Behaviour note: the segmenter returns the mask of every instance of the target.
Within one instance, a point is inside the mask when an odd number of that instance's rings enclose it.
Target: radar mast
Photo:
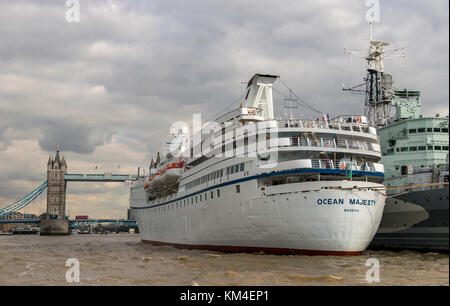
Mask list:
[[[392,104],[393,86],[392,76],[384,72],[384,60],[407,56],[405,53],[405,48],[397,48],[390,50],[384,50],[385,47],[389,46],[388,42],[373,40],[373,24],[370,22],[369,47],[367,51],[354,51],[345,49],[346,53],[357,55],[364,56],[367,61],[367,75],[363,84],[343,90],[365,92],[365,114],[368,118],[369,125],[376,127],[386,126],[389,117]],[[356,90],[356,88],[365,85],[365,90]]]

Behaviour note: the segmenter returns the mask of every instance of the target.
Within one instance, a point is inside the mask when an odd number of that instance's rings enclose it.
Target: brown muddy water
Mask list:
[[[350,285],[369,285],[366,279],[367,270],[366,261],[372,258],[378,259],[380,264],[380,282],[371,285],[449,285],[449,254],[429,253],[421,253],[410,251],[393,252],[389,251],[365,251],[362,256],[351,257],[317,256],[284,256],[257,254],[234,254],[195,250],[187,250],[152,245],[141,243],[139,235],[123,235],[74,235],[62,237],[51,237],[35,235],[18,235],[0,236],[0,285],[201,285],[216,285],[237,286],[244,285],[269,286],[292,285],[296,286],[309,285],[341,286]],[[68,258],[76,258],[80,265],[80,283],[70,283],[66,282],[66,273],[69,268],[65,265]]]

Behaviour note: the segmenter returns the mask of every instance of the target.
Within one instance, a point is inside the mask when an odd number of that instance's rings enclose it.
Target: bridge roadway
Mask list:
[[[133,181],[137,179],[135,176],[130,175],[126,174],[121,174],[105,173],[103,174],[65,174],[64,179],[66,180],[64,181],[79,182],[120,182]]]

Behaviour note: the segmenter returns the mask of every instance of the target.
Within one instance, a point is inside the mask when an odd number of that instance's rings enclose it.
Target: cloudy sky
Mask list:
[[[110,171],[135,174],[138,166],[147,167],[151,156],[166,140],[170,123],[177,121],[191,122],[193,113],[201,113],[204,119],[237,106],[243,84],[255,73],[277,74],[306,102],[332,115],[363,112],[363,97],[342,92],[343,82],[346,86],[361,84],[366,64],[362,58],[345,54],[344,49],[365,50],[368,42],[369,28],[365,18],[367,9],[365,0],[286,0],[279,1],[247,0],[206,0],[134,1],[80,0],[80,22],[70,23],[66,21],[66,0],[27,1],[23,0],[0,0],[0,207],[5,206],[31,191],[46,179],[46,163],[49,155],[60,145],[71,173],[92,173]],[[374,27],[374,38],[391,42],[393,47],[407,47],[407,58],[385,61],[386,71],[393,75],[395,88],[408,88],[422,91],[423,114],[430,115],[437,113],[448,115],[449,84],[449,0],[380,0],[381,22]],[[69,183],[67,200],[70,215],[87,214],[93,217],[124,217],[128,206],[128,190],[119,183],[104,184]],[[30,213],[43,213],[47,197],[42,196],[24,211]],[[283,115],[283,96],[275,94],[277,114]],[[298,108],[295,115],[315,118],[317,114]],[[287,93],[284,85],[276,84],[277,91]]]

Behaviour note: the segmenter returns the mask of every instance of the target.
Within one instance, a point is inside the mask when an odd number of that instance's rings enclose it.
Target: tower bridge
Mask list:
[[[19,200],[3,208],[0,208],[0,218],[5,217],[16,212],[32,203],[47,188],[47,207],[46,212],[41,215],[38,222],[35,220],[26,223],[40,223],[40,231],[41,235],[65,235],[69,234],[69,222],[72,226],[74,223],[66,217],[66,194],[67,182],[124,182],[137,180],[135,176],[126,174],[115,174],[111,173],[95,174],[71,174],[67,173],[67,161],[60,157],[59,146],[53,159],[50,155],[47,165],[47,180],[34,190]],[[111,219],[109,223],[115,221],[119,223],[130,223],[130,220],[122,220],[121,222]],[[10,223],[14,220],[0,220],[0,223]],[[94,223],[100,220],[89,220]],[[104,218],[101,222],[107,222]]]

